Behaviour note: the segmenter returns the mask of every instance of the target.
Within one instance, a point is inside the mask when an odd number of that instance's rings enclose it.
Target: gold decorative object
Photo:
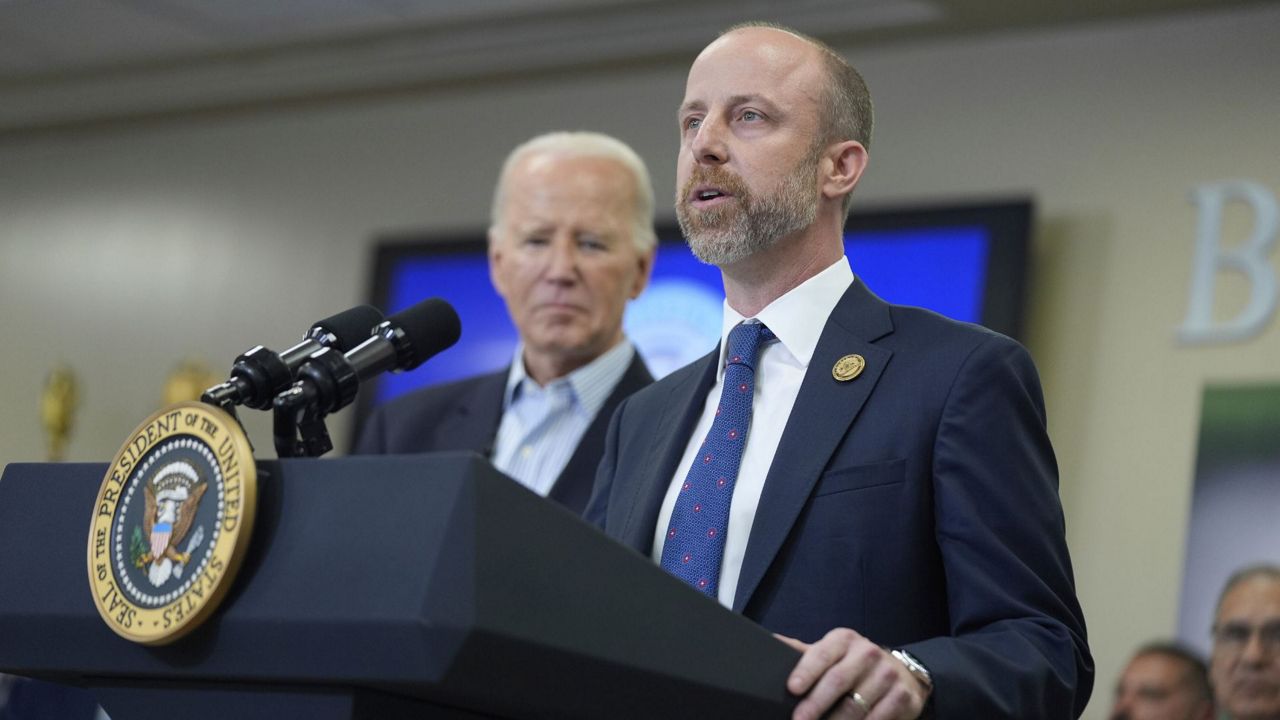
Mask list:
[[[41,419],[47,441],[47,457],[50,462],[63,461],[74,422],[74,416],[79,404],[78,382],[71,368],[63,363],[52,369],[46,378],[41,397]]]
[[[844,356],[837,361],[833,367],[832,373],[834,378],[840,382],[845,382],[850,381],[859,376],[865,367],[865,360],[860,354],[850,354]]]
[[[178,403],[189,401],[198,401],[204,390],[220,382],[226,378],[216,375],[203,360],[189,358],[183,360],[168,376],[164,384],[162,408]]]

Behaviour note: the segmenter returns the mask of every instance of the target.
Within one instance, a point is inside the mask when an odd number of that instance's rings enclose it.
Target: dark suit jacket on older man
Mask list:
[[[503,400],[509,368],[498,372],[419,390],[377,408],[365,423],[352,454],[402,454],[470,450],[490,458],[503,411]],[[637,353],[585,433],[547,497],[580,515],[589,497],[610,417],[622,400],[654,380]]]
[[[850,627],[883,646],[906,649],[930,670],[935,684],[931,707],[938,718],[1077,718],[1089,698],[1093,674],[1082,613],[1077,601],[1038,375],[1025,348],[1002,335],[925,311],[886,304],[855,279],[827,321],[768,473],[748,543],[733,608],[770,630],[813,643],[834,627]],[[650,555],[660,506],[716,376],[717,351],[627,399],[615,415],[586,517],[624,544]],[[865,357],[865,371],[852,381],[838,382],[831,371],[838,358],[855,352]]]

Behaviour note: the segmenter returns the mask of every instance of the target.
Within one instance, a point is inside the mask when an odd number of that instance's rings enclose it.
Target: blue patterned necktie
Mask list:
[[[683,483],[672,513],[661,558],[662,568],[712,598],[716,598],[732,498],[750,422],[758,349],[774,337],[760,322],[744,322],[734,327],[728,336],[725,368],[720,399],[711,428]]]

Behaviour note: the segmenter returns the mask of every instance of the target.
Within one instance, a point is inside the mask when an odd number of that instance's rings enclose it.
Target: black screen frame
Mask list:
[[[1023,341],[1026,296],[1030,271],[1029,263],[1034,204],[1029,197],[967,202],[917,204],[859,209],[850,214],[844,226],[845,232],[898,230],[956,226],[980,226],[987,230],[990,243],[984,285],[981,324],[1016,340]],[[405,260],[431,256],[484,253],[487,247],[486,231],[473,229],[448,232],[400,232],[375,237],[372,268],[367,296],[375,307],[387,309],[394,269]],[[365,421],[373,409],[377,381],[376,377],[358,394],[349,447],[354,444]],[[679,228],[674,221],[669,220],[655,226],[660,243],[684,243]]]

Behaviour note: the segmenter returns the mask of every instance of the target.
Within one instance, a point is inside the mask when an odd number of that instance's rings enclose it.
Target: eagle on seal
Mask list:
[[[208,485],[190,463],[179,461],[163,466],[145,486],[145,509],[143,532],[150,540],[149,550],[136,559],[136,565],[140,568],[150,564],[148,575],[154,585],[159,586],[169,579],[176,563],[184,566],[190,559],[190,554],[178,551],[178,547],[191,530],[199,505]]]

